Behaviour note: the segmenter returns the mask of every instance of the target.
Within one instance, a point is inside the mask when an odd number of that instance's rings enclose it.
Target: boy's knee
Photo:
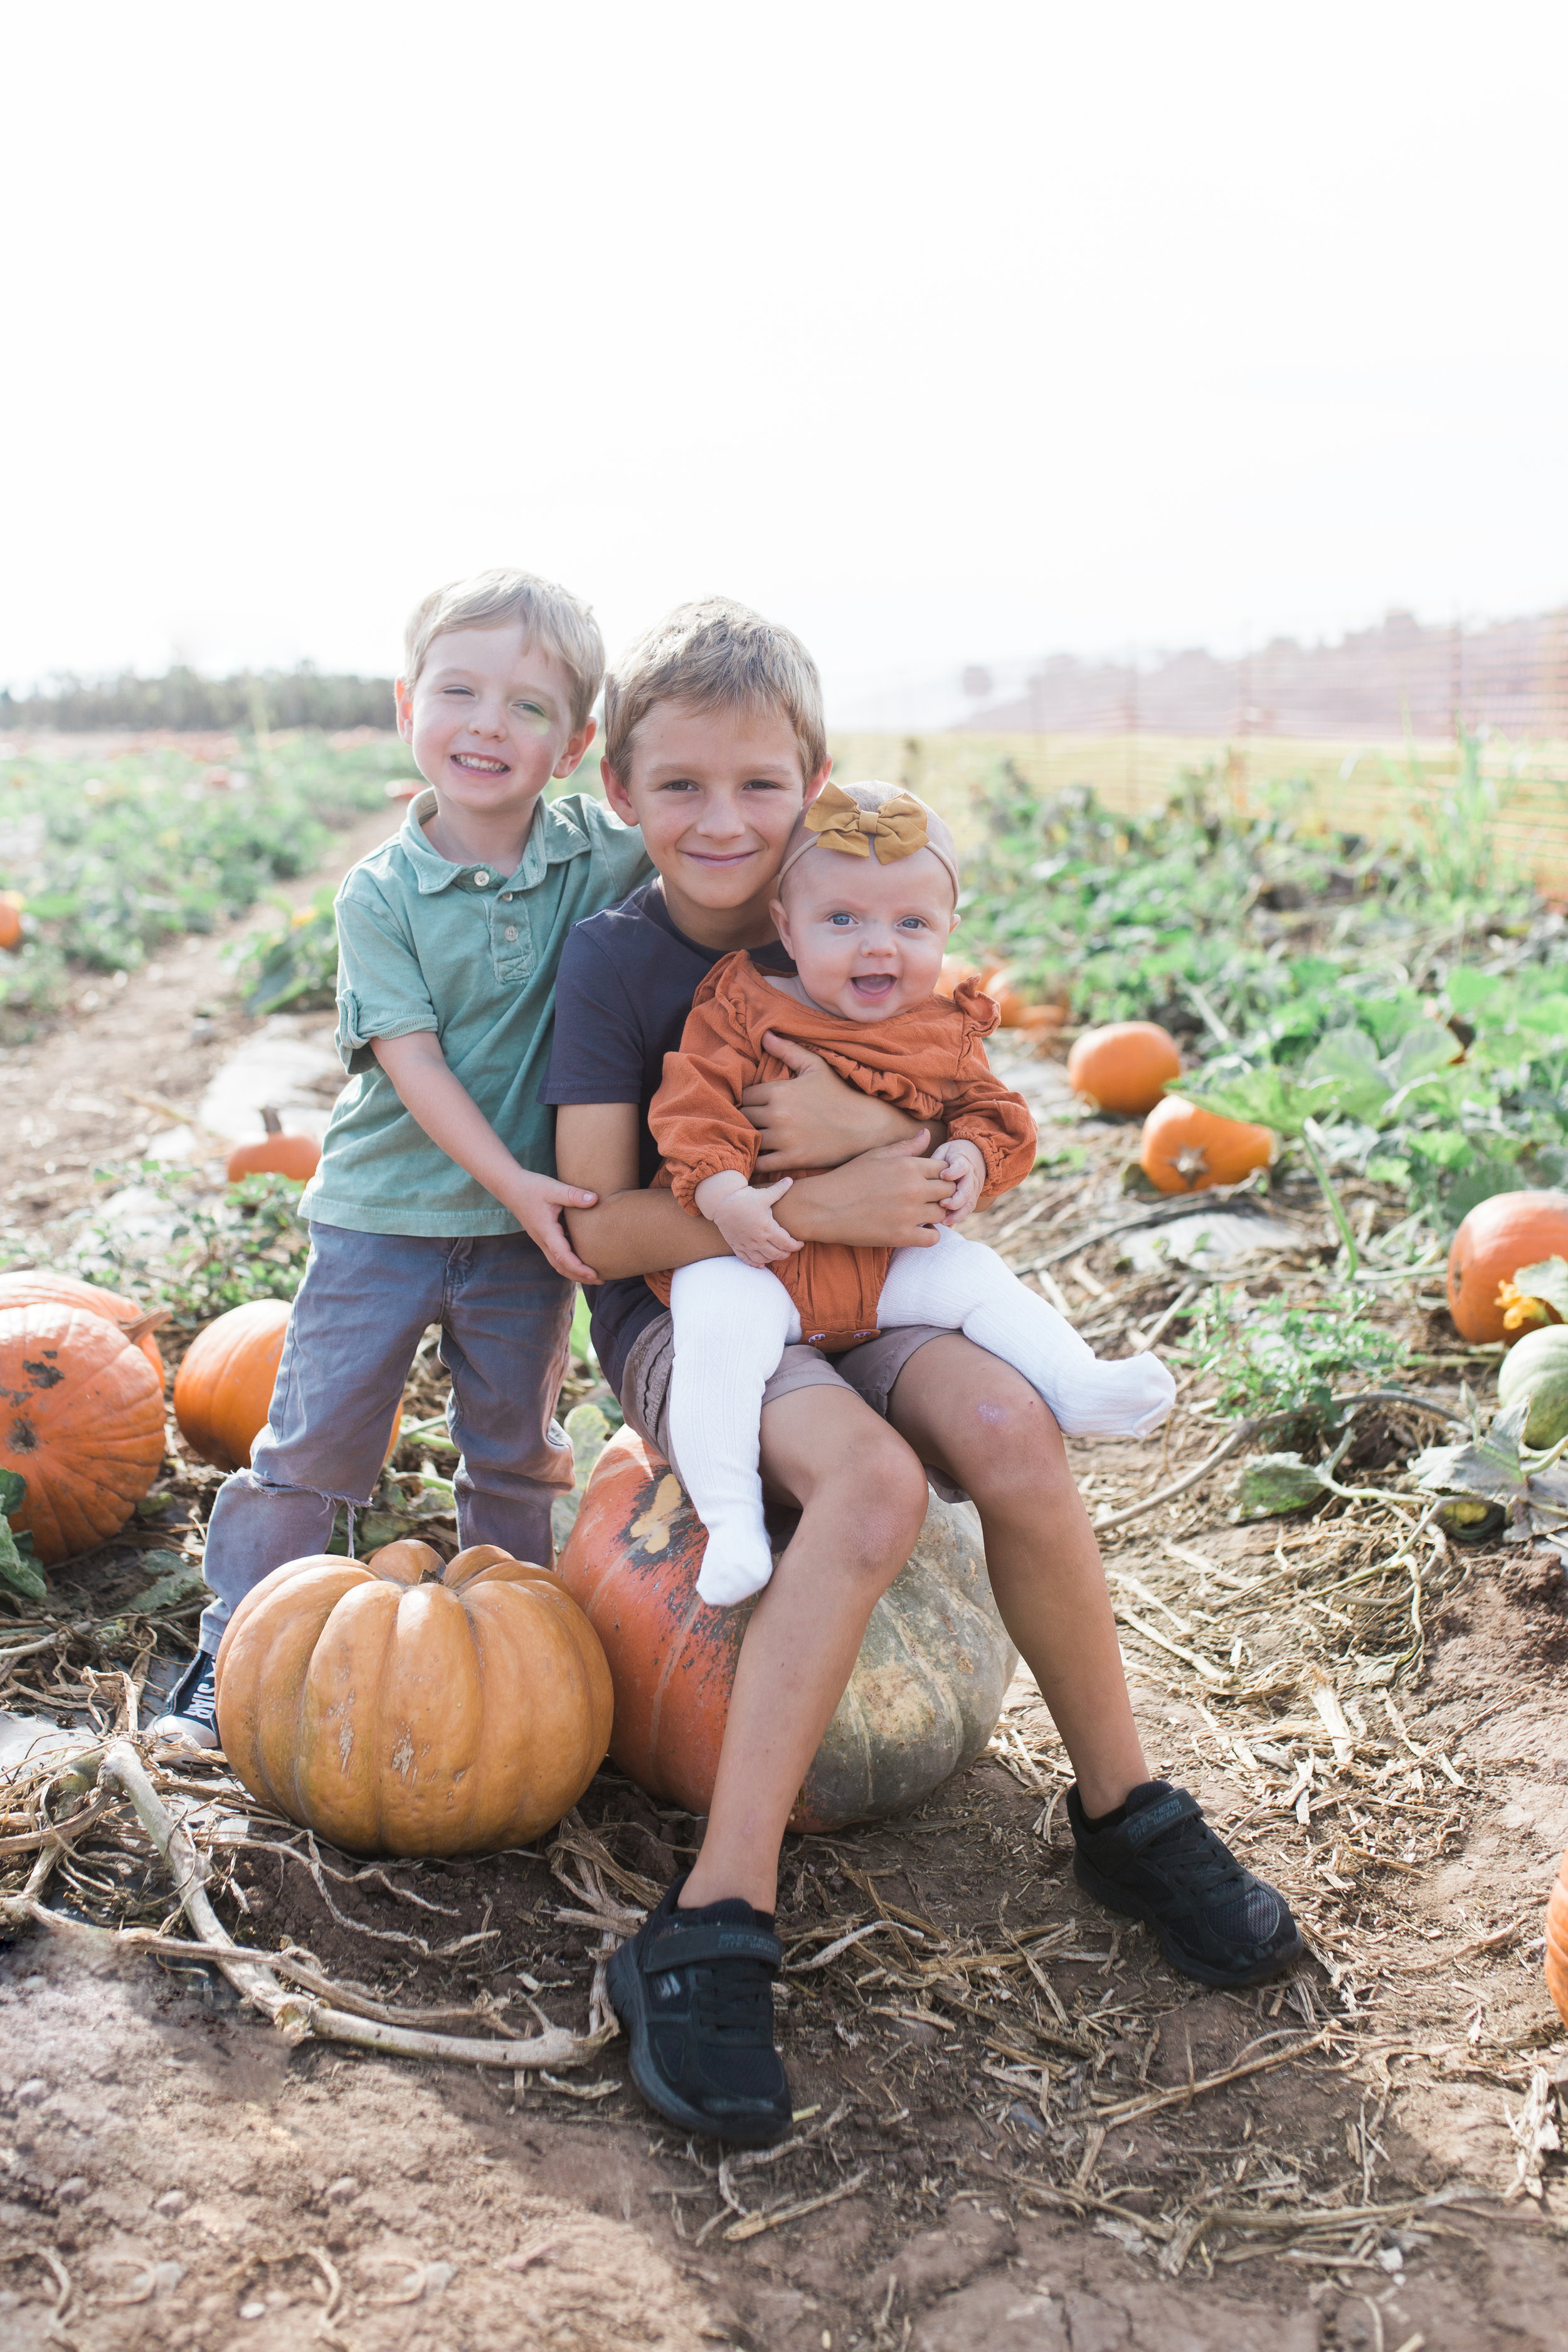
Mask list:
[[[963,1482],[978,1501],[982,1494],[1049,1489],[1069,1475],[1064,1440],[1052,1411],[1021,1376],[1016,1376],[969,1400],[955,1412],[945,1431],[946,1451],[963,1471]]]
[[[929,1504],[926,1469],[905,1443],[889,1431],[885,1439],[873,1442],[844,1475],[833,1501],[855,1533],[863,1567],[887,1583],[900,1571],[919,1537]]]

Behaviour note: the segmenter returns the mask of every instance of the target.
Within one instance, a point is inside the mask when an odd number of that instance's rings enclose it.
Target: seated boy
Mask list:
[[[745,2143],[788,2129],[791,2100],[773,2036],[772,1983],[783,1954],[773,1927],[780,1844],[795,1798],[853,1667],[871,1607],[908,1559],[924,1519],[928,1483],[976,1502],[997,1606],[1056,1719],[1078,1778],[1068,1798],[1079,1881],[1104,1904],[1152,1923],[1170,1960],[1206,1983],[1251,1984],[1297,1958],[1300,1939],[1284,1900],[1237,1864],[1186,1793],[1149,1779],[1132,1717],[1099,1553],[1053,1418],[1029,1381],[958,1332],[912,1325],[826,1360],[806,1345],[786,1346],[762,1395],[761,1469],[767,1492],[799,1507],[800,1523],[747,1623],[701,1853],[612,1964],[610,1992],[627,2030],[634,2077],[652,2105],[680,2126]],[[629,1422],[668,1457],[671,1321],[641,1276],[728,1254],[722,1235],[653,1183],[659,1160],[646,1118],[700,984],[725,955],[747,949],[760,971],[790,972],[768,912],[795,820],[827,779],[828,762],[816,667],[795,637],[728,601],[683,607],[631,649],[606,683],[605,786],[613,808],[640,827],[659,878],[578,928],[563,956],[550,1080],[560,1173],[598,1198],[566,1218],[575,1245],[605,1276],[595,1294],[594,1344]],[[764,1145],[759,1172],[813,1168],[774,1202],[773,1215],[791,1238],[894,1249],[934,1246],[954,1185],[944,1166],[925,1156],[933,1130],[839,1083],[817,1056],[770,1033],[765,1046],[795,1077],[745,1090]]]
[[[561,1229],[562,1208],[595,1195],[554,1180],[551,1115],[538,1097],[551,1047],[556,965],[572,924],[618,899],[648,872],[642,839],[587,794],[542,801],[551,779],[570,776],[596,731],[591,713],[603,673],[603,643],[590,610],[566,591],[522,572],[497,571],[434,592],[411,617],[397,697],[398,726],[426,782],[397,835],[353,868],[339,890],[339,1049],[349,1074],[300,1209],[310,1223],[311,1255],[288,1327],[267,1429],[215,1499],[204,1572],[216,1599],[202,1618],[200,1647],[153,1731],[215,1747],[214,1656],[233,1608],[274,1567],[326,1548],[339,1503],[363,1507],[371,1501],[410,1363],[426,1326],[440,1325],[442,1360],[453,1374],[447,1424],[461,1454],[455,1476],[459,1538],[549,1565],[551,1501],[572,1482],[572,1450],[552,1417],[567,1361],[574,1280],[593,1278]]]

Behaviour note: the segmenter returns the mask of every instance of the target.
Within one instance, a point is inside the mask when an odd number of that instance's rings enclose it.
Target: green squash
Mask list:
[[[1523,1434],[1526,1444],[1538,1450],[1556,1444],[1568,1432],[1568,1324],[1545,1327],[1527,1333],[1506,1355],[1500,1369],[1498,1385],[1500,1407],[1504,1408],[1527,1393],[1532,1402]]]

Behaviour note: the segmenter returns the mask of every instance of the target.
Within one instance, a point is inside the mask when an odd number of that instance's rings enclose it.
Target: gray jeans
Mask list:
[[[394,1414],[422,1334],[433,1322],[441,1326],[440,1359],[453,1377],[447,1425],[461,1454],[454,1478],[460,1544],[493,1543],[518,1558],[551,1564],[551,1502],[573,1485],[572,1448],[552,1415],[568,1361],[573,1290],[526,1234],[448,1238],[375,1234],[313,1223],[308,1268],[289,1322],[267,1426],[254,1444],[251,1468],[234,1473],[218,1491],[207,1531],[205,1576],[216,1598],[201,1618],[201,1647],[215,1651],[235,1605],[275,1567],[326,1549],[338,1504],[368,1505],[383,1465]]]

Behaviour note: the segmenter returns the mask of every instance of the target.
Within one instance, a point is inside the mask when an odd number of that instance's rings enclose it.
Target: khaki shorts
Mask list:
[[[944,1327],[909,1326],[883,1333],[830,1360],[807,1344],[787,1344],[763,1392],[763,1408],[795,1391],[814,1386],[840,1388],[862,1399],[885,1419],[892,1387],[910,1359],[929,1340],[951,1335]],[[626,1422],[680,1475],[669,1443],[668,1394],[674,1358],[672,1318],[667,1309],[638,1336],[627,1356],[620,1397]],[[970,1498],[943,1474],[927,1464],[928,1481],[944,1501],[956,1504]]]

